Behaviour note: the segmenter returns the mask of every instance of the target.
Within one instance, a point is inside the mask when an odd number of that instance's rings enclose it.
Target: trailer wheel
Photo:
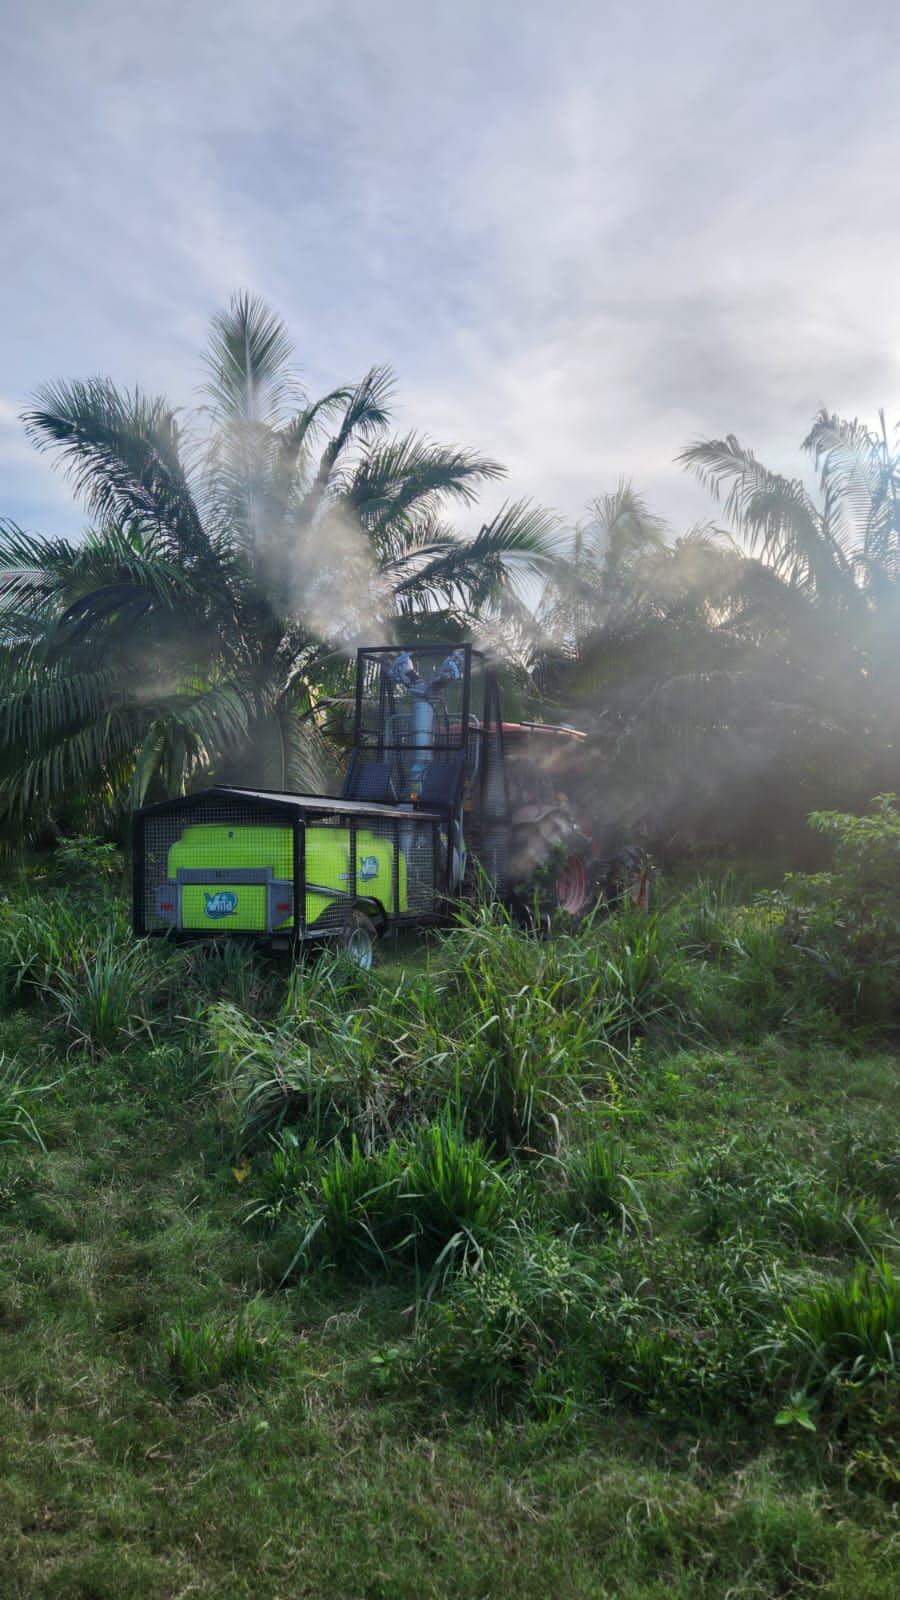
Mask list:
[[[378,940],[378,931],[374,922],[362,910],[353,910],[348,914],[338,939],[339,945],[354,964],[367,971],[372,968],[375,950]]]

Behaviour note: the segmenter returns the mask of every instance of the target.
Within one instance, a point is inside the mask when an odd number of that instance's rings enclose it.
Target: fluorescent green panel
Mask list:
[[[293,830],[269,825],[234,825],[218,824],[190,824],[168,852],[168,878],[175,881],[179,868],[220,873],[230,869],[271,869],[273,879],[293,881]],[[181,925],[189,929],[266,931],[266,887],[214,880],[207,884],[181,884]],[[311,826],[306,828],[306,881],[326,891],[306,893],[306,923],[315,922],[335,901],[334,890],[346,895],[354,891],[350,879],[350,831],[346,828]],[[357,832],[357,880],[355,894],[376,897],[389,912],[408,909],[406,863],[401,852],[399,863],[399,908],[393,905],[394,846],[390,841],[363,828]],[[290,927],[294,918],[286,918],[279,926]]]
[[[350,834],[349,829],[311,826],[306,830],[306,881],[327,889],[337,889],[350,893]],[[361,828],[356,835],[357,870],[356,895],[377,898],[388,912],[393,912],[393,881],[394,847],[389,840]],[[317,919],[331,902],[327,894],[308,893],[306,899],[306,914],[308,923]],[[400,910],[407,909],[406,862],[401,852],[399,866]]]
[[[168,877],[174,880],[178,868],[202,869],[253,868],[271,867],[274,878],[293,879],[293,837],[291,829],[272,826],[231,826],[223,824],[201,824],[186,827],[179,842],[171,847],[168,856]]]
[[[265,885],[223,884],[216,882],[207,886],[191,884],[181,885],[181,908],[182,928],[187,929],[212,931],[266,931],[266,889]]]

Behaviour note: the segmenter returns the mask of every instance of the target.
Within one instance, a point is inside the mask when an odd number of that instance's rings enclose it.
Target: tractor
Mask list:
[[[377,940],[390,931],[439,923],[486,885],[524,920],[547,924],[553,912],[578,920],[601,900],[625,893],[642,903],[650,873],[641,853],[602,856],[585,794],[588,768],[585,736],[571,728],[502,721],[497,676],[481,651],[427,644],[409,651],[387,646],[358,650],[353,742],[340,796],[306,795],[222,786],[144,807],[133,815],[133,925],[137,935],[168,934],[187,939],[236,934],[282,950],[335,941],[363,968],[371,965]]]

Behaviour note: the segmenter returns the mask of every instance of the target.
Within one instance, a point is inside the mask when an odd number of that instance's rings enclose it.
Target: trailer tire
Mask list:
[[[348,914],[341,930],[338,940],[339,946],[353,963],[365,971],[371,970],[374,960],[375,950],[379,936],[377,926],[363,910],[355,909]]]

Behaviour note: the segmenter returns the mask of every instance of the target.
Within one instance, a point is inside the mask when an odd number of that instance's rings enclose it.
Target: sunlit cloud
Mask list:
[[[893,4],[875,2],[848,23],[837,0],[764,0],[749,12],[703,0],[605,8],[590,0],[458,0],[454,7],[347,0],[339,28],[327,0],[157,2],[148,49],[148,18],[104,0],[52,1],[19,20],[4,61],[6,121],[16,129],[0,178],[7,233],[0,270],[8,310],[0,433],[4,514],[54,533],[79,525],[46,465],[17,435],[15,416],[42,381],[101,372],[193,405],[208,319],[238,287],[262,294],[287,318],[311,392],[359,377],[375,361],[398,369],[399,424],[481,449],[506,461],[510,496],[532,495],[574,522],[589,499],[627,475],[677,525],[712,511],[672,459],[690,437],[734,431],[774,465],[793,470],[799,440],[820,403],[850,414],[900,413],[900,315],[895,286],[898,225],[890,195],[900,152],[895,76],[900,28]]]

